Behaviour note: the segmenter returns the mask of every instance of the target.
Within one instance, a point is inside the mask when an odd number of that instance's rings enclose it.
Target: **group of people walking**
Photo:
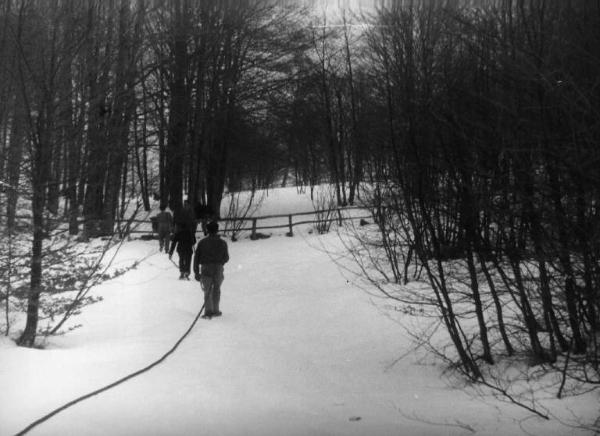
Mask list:
[[[227,243],[218,235],[219,226],[216,221],[203,220],[202,229],[205,237],[199,241],[194,252],[194,248],[196,244],[197,218],[187,199],[182,208],[176,210],[173,216],[166,210],[166,206],[161,205],[159,213],[155,218],[159,242],[159,251],[168,253],[170,260],[176,249],[179,261],[180,280],[189,280],[190,274],[193,269],[195,279],[200,282],[204,295],[204,313],[203,318],[210,318],[223,315],[220,309],[221,286],[224,279],[224,264],[228,262],[229,258]]]

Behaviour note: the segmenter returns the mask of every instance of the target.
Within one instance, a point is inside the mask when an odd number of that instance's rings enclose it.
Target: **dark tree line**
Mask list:
[[[400,291],[390,294],[387,286],[379,285],[391,298],[428,306],[433,305],[450,336],[461,368],[473,379],[486,380],[481,361],[492,364],[501,356],[528,353],[531,363],[553,365],[562,357],[560,370],[567,379],[600,384],[598,343],[600,298],[600,147],[600,10],[597,1],[567,2],[512,0],[478,2],[438,2],[416,1],[381,9],[367,35],[372,107],[372,122],[362,131],[371,145],[365,178],[372,180],[365,190],[381,232],[375,246],[385,252],[386,263],[371,260],[373,282],[383,275],[388,283],[403,284],[411,280],[410,272],[421,270],[431,286],[432,293]]]
[[[165,109],[160,112],[166,119],[161,124],[167,127],[156,134],[167,136],[162,139],[160,194],[161,199],[167,200],[173,210],[181,205],[183,191],[193,201],[207,206],[218,214],[225,188],[236,190],[242,187],[265,186],[273,181],[278,166],[272,159],[278,155],[280,146],[268,118],[273,93],[279,91],[288,75],[290,54],[303,48],[304,42],[292,20],[294,11],[282,9],[272,2],[254,2],[214,1],[198,2],[181,0],[172,2],[171,8],[156,8],[157,18],[152,20],[153,50],[155,58],[160,60],[152,74],[153,80],[164,85],[156,88],[156,100]]]

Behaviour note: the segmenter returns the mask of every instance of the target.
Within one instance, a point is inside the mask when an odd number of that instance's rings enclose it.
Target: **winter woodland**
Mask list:
[[[67,410],[32,430],[46,434],[132,434],[133,421],[145,422],[136,432],[167,434],[508,434],[592,434],[600,431],[600,169],[600,4],[596,1],[508,0],[288,1],[266,0],[0,0],[0,333],[0,434],[15,434],[45,414],[156,359],[185,332],[202,300],[198,283],[173,280],[169,259],[159,253],[150,222],[161,204],[176,213],[185,200],[220,222],[233,256],[224,284],[224,317],[196,327],[168,360],[127,385],[120,401],[116,389]],[[145,400],[132,421],[111,422],[142,396]],[[430,388],[427,406],[417,401]]]

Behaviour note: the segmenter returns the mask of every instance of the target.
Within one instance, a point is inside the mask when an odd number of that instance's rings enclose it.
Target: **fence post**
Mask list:
[[[255,240],[256,239],[256,235],[257,219],[255,216],[252,220],[252,229],[251,240]]]
[[[337,211],[338,217],[338,225],[341,226],[343,221],[341,211],[338,207]]]
[[[288,217],[289,227],[289,231],[286,236],[293,237],[293,225],[292,223],[293,217],[291,213]]]

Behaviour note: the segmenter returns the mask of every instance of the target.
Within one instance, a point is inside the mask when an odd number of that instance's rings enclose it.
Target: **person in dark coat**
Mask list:
[[[194,232],[186,228],[177,227],[177,229],[173,237],[171,247],[169,253],[169,258],[170,260],[176,247],[179,258],[179,262],[180,280],[185,279],[189,280],[193,250],[196,240]]]
[[[221,315],[220,306],[221,286],[224,279],[224,264],[228,262],[229,258],[227,243],[218,235],[218,222],[212,221],[206,225],[208,235],[199,242],[196,248],[193,265],[196,280],[199,281],[204,292],[204,303],[205,311],[204,318],[209,318]]]
[[[177,228],[182,230],[185,229],[191,230],[195,234],[197,227],[197,223],[195,215],[190,203],[189,200],[185,200],[183,206],[177,209],[174,215],[174,223]]]
[[[158,236],[159,242],[159,251],[163,252],[162,251],[164,247],[164,253],[169,253],[170,238],[171,240],[171,233],[173,229],[173,219],[171,213],[168,211],[166,211],[166,205],[160,205],[160,211],[156,217],[157,229]]]

